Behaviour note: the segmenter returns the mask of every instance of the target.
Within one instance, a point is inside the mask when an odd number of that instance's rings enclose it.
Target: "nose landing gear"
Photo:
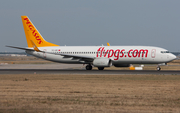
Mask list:
[[[157,68],[157,71],[159,71],[161,70],[160,66],[157,66],[156,70]]]

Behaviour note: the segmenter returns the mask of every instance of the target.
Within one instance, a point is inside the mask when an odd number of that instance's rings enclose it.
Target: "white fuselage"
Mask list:
[[[176,56],[170,53],[165,49],[157,47],[149,46],[61,46],[57,47],[40,47],[38,48],[42,51],[46,51],[46,53],[34,51],[26,51],[27,53],[37,57],[52,61],[62,63],[75,63],[88,64],[92,62],[83,61],[79,58],[70,57],[66,57],[59,54],[63,54],[74,55],[80,56],[96,58],[107,58],[111,59],[113,64],[153,64],[166,63],[171,61],[175,59],[177,57]]]

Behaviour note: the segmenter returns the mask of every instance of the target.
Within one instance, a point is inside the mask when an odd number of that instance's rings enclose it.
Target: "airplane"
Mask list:
[[[128,67],[132,64],[157,64],[157,71],[161,71],[160,64],[166,64],[171,61],[177,58],[176,57],[176,56],[171,53],[167,50],[159,47],[149,46],[112,46],[111,47],[109,43],[106,44],[109,46],[61,46],[48,42],[44,39],[30,20],[27,16],[21,16],[22,21],[26,38],[28,47],[5,46],[8,47],[25,50],[25,52],[36,57],[51,61],[60,63],[79,64],[87,64],[86,66],[86,70],[92,70],[92,66],[96,67],[100,70],[102,70],[106,67],[114,66],[117,67]]]

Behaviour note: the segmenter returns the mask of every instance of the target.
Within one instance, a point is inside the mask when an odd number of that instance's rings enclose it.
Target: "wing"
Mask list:
[[[66,57],[64,58],[68,58],[79,59],[80,61],[84,61],[91,62],[95,59],[95,57],[85,56],[78,55],[66,54],[55,53],[47,52],[43,51],[46,53],[57,55],[60,55]]]

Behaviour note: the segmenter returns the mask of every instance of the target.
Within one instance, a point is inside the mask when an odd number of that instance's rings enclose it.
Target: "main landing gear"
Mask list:
[[[92,68],[91,64],[89,64],[86,66],[86,70],[92,70]]]
[[[90,64],[86,65],[86,70],[92,70],[92,66],[93,65]],[[98,67],[98,70],[104,70],[104,67]]]
[[[104,67],[98,67],[99,70],[104,70]]]
[[[158,70],[156,71],[160,71],[161,69],[159,65],[158,65],[156,69]]]

